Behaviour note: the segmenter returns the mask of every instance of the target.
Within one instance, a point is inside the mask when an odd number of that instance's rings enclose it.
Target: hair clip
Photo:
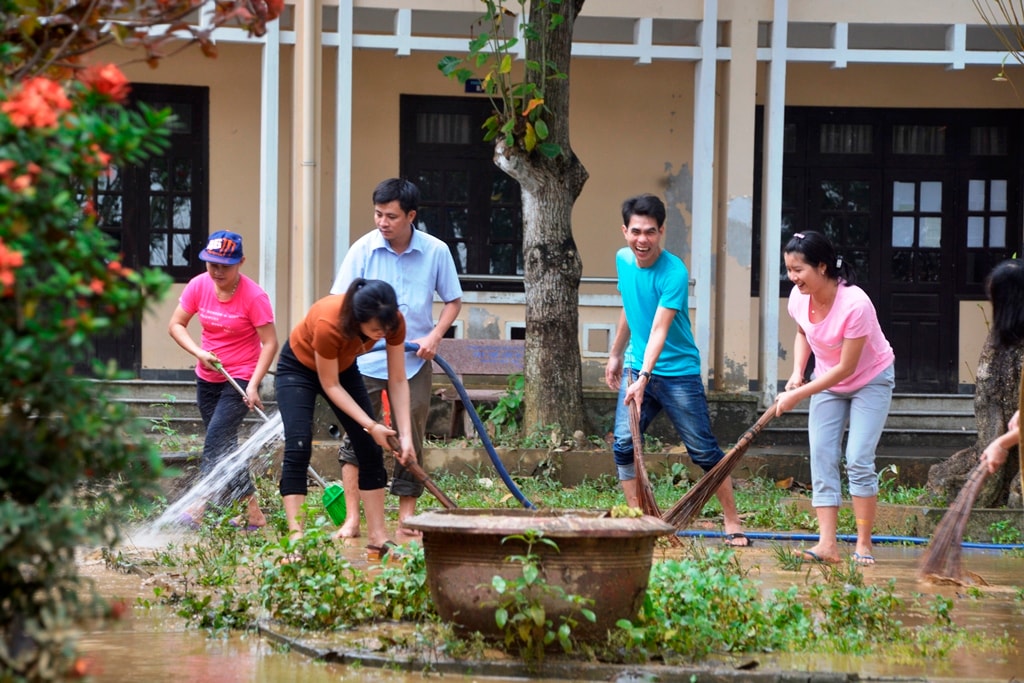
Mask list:
[[[800,232],[796,233],[794,233],[793,238],[803,240],[805,237],[804,233]]]
[[[839,256],[836,261],[836,268],[838,269],[842,268],[843,260],[841,256]]]

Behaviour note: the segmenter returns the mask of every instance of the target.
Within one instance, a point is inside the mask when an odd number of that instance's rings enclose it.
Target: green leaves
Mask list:
[[[497,575],[493,577],[490,586],[497,596],[493,603],[495,607],[495,624],[503,631],[505,646],[517,648],[528,664],[537,665],[543,660],[546,647],[557,641],[565,653],[573,651],[572,629],[581,617],[594,623],[596,616],[586,606],[591,600],[565,592],[560,586],[550,584],[545,580],[541,556],[533,552],[535,546],[544,544],[558,553],[558,543],[535,530],[528,530],[523,533],[504,537],[502,543],[523,543],[526,547],[525,554],[508,556],[505,561],[520,566],[520,575],[510,579]],[[548,610],[548,606],[565,604],[569,609],[558,616],[557,627]]]
[[[565,79],[565,75],[552,60],[525,60],[521,75],[515,67],[516,51],[521,39],[542,43],[565,22],[564,14],[552,13],[546,26],[538,27],[527,21],[519,22],[521,37],[511,34],[516,24],[505,20],[509,17],[528,15],[526,1],[483,0],[486,10],[477,22],[485,29],[469,41],[467,57],[443,56],[437,65],[442,74],[464,84],[471,78],[479,78],[495,109],[495,114],[485,122],[483,139],[487,142],[502,139],[506,147],[530,154],[538,153],[545,158],[555,158],[563,153],[560,145],[547,139],[551,133],[548,123],[542,119],[545,88],[548,81]],[[535,0],[533,8],[561,5],[560,0]],[[508,9],[509,5],[518,5],[518,13]]]

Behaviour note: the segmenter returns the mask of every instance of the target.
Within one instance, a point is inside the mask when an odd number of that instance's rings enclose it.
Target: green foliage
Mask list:
[[[989,530],[993,543],[1010,545],[1019,544],[1023,538],[1020,530],[1013,519],[1003,519],[990,523]]]
[[[559,145],[548,140],[550,112],[545,105],[545,93],[548,82],[554,79],[565,79],[566,75],[549,59],[532,60],[526,59],[519,73],[514,73],[513,62],[522,40],[535,42],[541,46],[541,55],[545,54],[545,43],[550,33],[562,27],[565,17],[556,11],[550,11],[550,21],[544,26],[536,26],[530,19],[519,22],[522,38],[515,34],[517,16],[527,17],[527,0],[483,0],[486,10],[476,23],[480,31],[470,42],[468,55],[463,58],[445,55],[437,64],[443,74],[464,84],[471,78],[479,78],[484,91],[490,98],[495,111],[484,123],[484,141],[502,140],[507,148],[520,147],[528,153],[536,152],[548,158],[558,157],[563,151]],[[560,5],[563,0],[533,0],[529,11],[534,15]],[[509,8],[518,5],[518,13]]]
[[[515,373],[508,378],[506,391],[501,396],[493,408],[484,411],[480,419],[493,425],[495,441],[502,442],[518,434],[522,417],[522,407],[525,390],[525,379],[523,373]]]
[[[557,543],[536,530],[528,530],[523,534],[504,537],[502,543],[517,541],[526,545],[525,554],[509,556],[506,561],[520,565],[521,575],[509,581],[499,575],[493,577],[491,585],[496,597],[492,604],[496,607],[495,622],[504,634],[505,647],[517,648],[521,656],[529,663],[538,664],[543,661],[545,648],[556,642],[565,653],[573,652],[572,629],[578,625],[580,617],[592,622],[597,619],[590,607],[592,600],[568,593],[561,587],[547,583],[540,555],[532,551],[537,544],[544,544],[557,551]],[[570,608],[567,613],[559,615],[557,626],[544,605],[549,605],[564,603]]]
[[[136,162],[167,144],[169,112],[130,112],[79,81],[61,85],[41,78],[30,84],[4,81],[0,80],[0,187],[0,255],[7,259],[8,284],[0,285],[0,473],[0,596],[0,666],[24,680],[48,680],[62,676],[75,652],[71,622],[93,609],[90,595],[80,589],[73,553],[78,546],[114,544],[118,538],[117,511],[149,498],[161,468],[159,456],[127,409],[108,400],[100,385],[76,375],[76,369],[87,363],[93,336],[117,331],[142,314],[149,302],[163,295],[170,282],[157,270],[133,271],[122,267],[113,245],[83,205],[90,190],[106,171],[106,154],[116,164]],[[121,486],[96,489],[92,515],[71,504],[78,485],[91,481],[103,481],[119,476]],[[46,88],[53,101],[32,108],[27,87]],[[97,375],[108,378],[118,376],[116,367],[96,367]],[[52,114],[54,125],[37,123]],[[15,57],[8,49],[3,54],[9,61]]]
[[[879,490],[878,497],[879,502],[903,505],[910,505],[919,503],[927,494],[926,489],[922,488],[909,487],[898,484],[898,468],[894,463],[878,471]]]
[[[427,585],[422,548],[417,545],[404,546],[400,554],[388,556],[382,571],[369,575],[338,556],[335,542],[331,536],[326,517],[319,517],[307,525],[303,537],[297,540],[286,538],[267,545],[262,552],[258,591],[260,604],[274,618],[288,625],[317,630],[335,630],[378,619],[423,620],[435,616]]]
[[[166,40],[176,40],[175,52],[189,43],[200,43],[205,54],[216,54],[211,32],[229,22],[260,34],[281,9],[282,2],[219,1],[203,26],[186,22],[198,9],[195,0],[98,0],[85,4],[0,0],[0,358],[0,530],[0,667],[4,680],[51,680],[63,677],[75,657],[74,620],[95,611],[92,596],[81,589],[73,554],[78,546],[113,545],[119,537],[120,511],[150,499],[161,468],[159,455],[127,408],[110,402],[102,386],[75,374],[88,365],[94,337],[116,333],[140,317],[169,288],[169,278],[157,269],[125,269],[113,242],[99,227],[90,196],[111,170],[138,163],[166,149],[172,112],[123,108],[128,85],[118,69],[108,64],[83,69],[82,56],[106,45],[131,43],[141,49],[152,67],[167,52]],[[91,515],[71,504],[76,490],[85,483],[109,481],[118,476],[118,486],[94,487]],[[94,366],[94,374],[103,380],[121,376],[117,368]],[[174,31],[149,33],[157,25],[174,25]]]

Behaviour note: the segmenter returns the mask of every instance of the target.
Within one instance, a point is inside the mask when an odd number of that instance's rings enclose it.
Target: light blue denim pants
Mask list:
[[[842,393],[826,390],[811,396],[809,412],[809,437],[812,484],[812,506],[817,507],[839,506],[841,502],[841,487],[840,466],[844,430],[849,422],[846,452],[846,465],[850,494],[859,497],[870,497],[878,494],[878,483],[875,466],[876,451],[890,408],[894,384],[894,367],[890,365],[867,384],[854,392]]]

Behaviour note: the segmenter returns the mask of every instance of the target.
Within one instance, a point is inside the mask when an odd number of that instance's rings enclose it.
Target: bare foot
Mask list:
[[[356,538],[360,536],[360,531],[358,523],[352,524],[351,525],[346,522],[331,536],[335,539]]]
[[[399,526],[396,530],[396,538],[403,538],[409,540],[409,541],[422,539],[423,535],[421,531],[407,527]]]

